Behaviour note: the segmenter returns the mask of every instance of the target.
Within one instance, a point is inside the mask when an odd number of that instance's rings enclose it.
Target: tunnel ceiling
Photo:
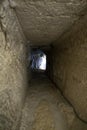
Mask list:
[[[84,11],[87,6],[87,1],[85,0],[16,0],[16,12],[21,25],[23,29],[24,33],[29,41],[32,43],[37,45],[38,44],[42,45],[43,44],[47,44],[51,43],[57,39],[68,29],[69,29],[72,24],[77,20],[78,20],[81,15],[84,15],[85,11]]]

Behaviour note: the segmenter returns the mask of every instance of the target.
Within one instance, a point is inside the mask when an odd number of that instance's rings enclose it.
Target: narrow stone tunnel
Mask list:
[[[85,0],[48,0],[40,0],[36,1],[32,0],[28,1],[29,0],[1,0],[0,3],[0,130],[87,130],[87,67],[87,1]],[[46,57],[46,66],[44,70],[40,68],[41,62],[39,62],[44,53]],[[34,55],[32,55],[32,50],[34,50]],[[40,54],[36,54],[37,51]],[[37,56],[37,55],[39,56],[39,61]]]

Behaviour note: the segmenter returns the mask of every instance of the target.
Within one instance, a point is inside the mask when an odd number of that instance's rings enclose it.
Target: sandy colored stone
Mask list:
[[[64,32],[68,30],[75,21],[79,19],[80,15],[86,14],[85,13],[85,11],[84,11],[87,6],[87,1],[85,0],[35,0],[37,1],[31,0],[16,0],[16,7],[15,7],[18,18],[23,29],[25,35],[30,43],[33,44],[41,45],[46,44],[44,45],[49,44],[53,42],[61,36]]]
[[[87,84],[87,29],[86,31],[87,25],[87,15],[82,18],[84,19],[81,19],[73,26],[71,30],[62,37],[61,36],[60,40],[55,43],[56,44],[55,47],[53,54],[53,76],[54,81],[60,88],[64,95],[73,106],[75,110],[79,117],[85,121],[87,121]],[[59,44],[61,45],[57,46],[57,42],[61,43]]]
[[[25,56],[26,58],[25,47],[25,41],[26,41],[22,31],[19,24],[18,20],[14,11],[12,8],[10,8],[8,0],[4,0],[1,5],[0,8],[0,130],[15,130],[20,118],[21,114],[21,110],[23,105],[23,101],[25,97],[26,88],[27,84],[27,78],[25,78],[27,74],[26,73],[26,61]]]
[[[55,87],[47,77],[42,77],[40,74],[40,77],[36,77],[31,80],[31,84],[30,87],[27,92],[27,95],[24,107],[22,111],[22,117],[20,126],[20,130],[50,130],[48,129],[55,130],[69,130],[67,129],[74,130],[82,130],[82,129],[86,130],[87,128],[87,124],[81,121],[77,118],[75,113],[74,112],[73,108],[68,104],[61,94],[60,91],[55,88]]]
[[[87,122],[87,61],[87,7],[87,0],[46,0],[12,0],[1,0],[0,3],[0,130],[47,130],[63,130],[67,129],[76,130],[87,130],[87,124],[83,122],[85,121]],[[61,94],[49,80],[36,75],[36,79],[31,80],[31,88],[29,83],[29,88],[27,92],[27,82],[29,77],[30,79],[30,74],[27,75],[26,57],[27,51],[26,47],[26,43],[36,45],[40,44],[41,45],[53,44],[52,49],[50,54],[52,62],[50,64],[52,68],[50,68],[52,77],[51,77],[61,90],[63,94],[66,98],[72,105],[71,107],[65,100]],[[66,34],[65,32],[70,28],[70,29]],[[75,115],[77,114],[79,118]],[[75,21],[80,20],[77,22]],[[59,39],[56,41],[54,40]]]
[[[55,130],[55,126],[54,121],[53,114],[50,110],[49,102],[48,102],[44,100],[42,100],[36,109],[35,118],[35,120],[33,124],[33,129],[31,130],[42,130],[40,129],[45,130],[50,130],[48,129],[52,130]]]

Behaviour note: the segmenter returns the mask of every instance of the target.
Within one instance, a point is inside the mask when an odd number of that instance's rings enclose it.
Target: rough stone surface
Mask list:
[[[85,0],[16,0],[16,7],[15,7],[17,14],[18,17],[21,25],[23,29],[25,35],[32,45],[33,44],[38,44],[42,45],[43,44],[47,44],[51,43],[57,39],[58,39],[58,37],[70,27],[75,21],[79,19],[80,15],[82,15],[85,13],[84,11],[87,6],[87,1]]]
[[[36,0],[37,1],[31,0],[1,0],[0,3],[0,130],[19,130],[19,126],[21,130],[65,130],[65,126],[72,130],[83,130],[81,129],[87,130],[87,124],[78,119],[74,113],[74,109],[80,118],[87,122],[87,61],[87,16],[81,18],[84,18],[72,28],[72,31],[64,35],[62,39],[53,44],[55,45],[53,52],[53,75],[52,73],[53,79],[60,88],[63,93],[70,102],[72,104],[73,108],[67,103],[60,94],[54,87],[52,83],[46,79],[41,79],[32,81],[31,86],[28,91],[26,100],[25,105],[24,104],[26,93],[27,81],[27,77],[29,78],[30,72],[28,76],[26,70],[27,66],[26,65],[26,40],[24,34],[31,43],[38,44],[48,44],[56,39],[66,30],[81,16],[78,15],[84,15],[86,7],[87,1],[85,0],[47,0],[49,1],[43,0],[44,1]],[[24,35],[22,31],[21,26],[23,27]],[[22,110],[23,105],[24,105],[23,111]],[[18,22],[17,15],[19,19]],[[16,15],[15,12],[15,8],[16,10]],[[40,77],[36,75],[36,77]]]
[[[2,5],[0,5],[0,130],[15,130],[21,114],[22,104],[23,106],[23,100],[25,96],[25,91],[27,82],[25,64],[26,60],[25,55],[26,48],[25,47],[25,38],[23,35],[19,24],[15,13],[13,9],[11,8],[10,8],[8,0],[6,0],[2,2]]]
[[[51,82],[51,81],[47,79],[48,78],[40,75],[40,77],[36,76],[36,78],[32,80],[28,91],[27,90],[27,95],[24,107],[22,113],[22,117],[20,126],[20,130],[83,130],[81,129],[87,130],[87,124],[86,124],[82,122],[78,119],[77,119],[72,107],[66,102],[60,93],[58,89],[57,91],[55,87]]]
[[[76,112],[79,116],[79,117],[85,121],[87,121],[87,15],[86,15],[77,23],[75,25],[72,29],[72,30],[65,34],[60,40],[56,42],[56,46],[54,47],[53,56],[53,75],[51,76],[55,77],[53,79],[55,83],[59,86],[65,96],[70,102],[73,106]],[[59,45],[57,45],[57,42],[59,42]]]

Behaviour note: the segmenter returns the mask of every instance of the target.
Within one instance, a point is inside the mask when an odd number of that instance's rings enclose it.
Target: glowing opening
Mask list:
[[[39,69],[44,70],[46,70],[46,55],[45,54],[41,57],[39,57],[39,60],[37,64],[38,64],[39,68]]]
[[[32,51],[31,56],[30,60],[31,58],[31,69],[36,70],[41,70],[45,71],[46,70],[47,58],[45,54],[45,53],[40,50],[35,50],[37,51]]]

